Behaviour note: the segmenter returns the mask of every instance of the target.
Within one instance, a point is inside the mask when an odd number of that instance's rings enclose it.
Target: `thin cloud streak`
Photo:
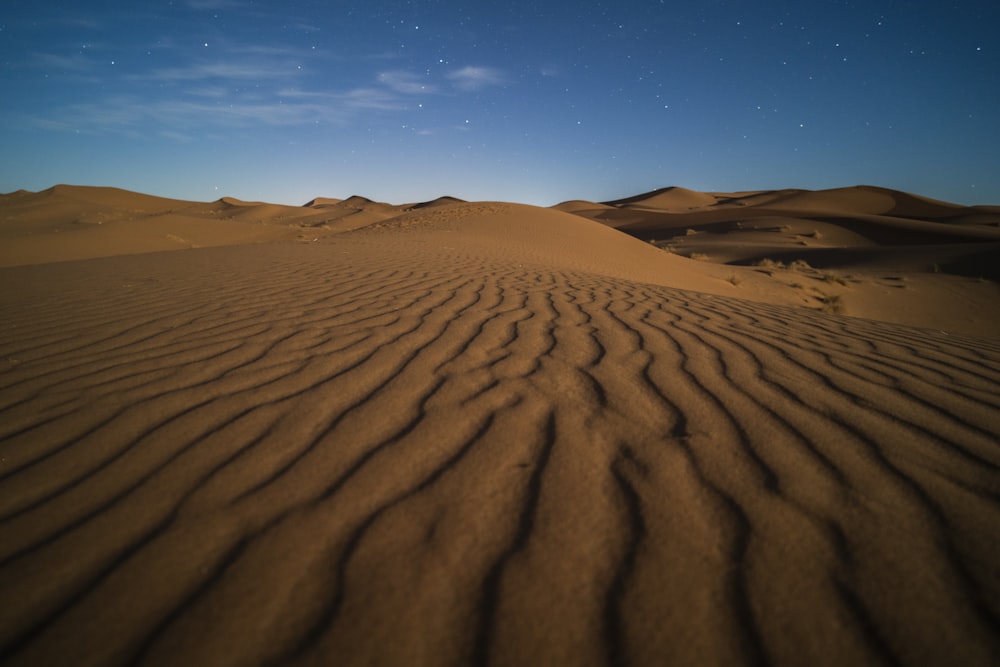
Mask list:
[[[507,84],[507,78],[503,71],[497,68],[480,66],[467,66],[451,72],[447,76],[459,90],[473,91],[492,86],[501,86]]]
[[[195,81],[213,79],[225,79],[237,81],[283,79],[297,72],[294,66],[281,66],[257,64],[227,63],[207,63],[178,68],[166,68],[155,70],[149,73],[135,76],[130,78],[162,82],[174,82]]]
[[[384,71],[377,76],[378,82],[396,92],[408,95],[430,93],[435,92],[436,87],[427,83],[418,75],[404,71]]]
[[[183,135],[185,131],[208,127],[245,129],[257,126],[288,127],[322,124],[346,125],[365,112],[393,112],[403,110],[406,106],[397,96],[379,88],[360,88],[341,93],[332,93],[285,90],[265,101],[259,96],[227,103],[216,91],[203,89],[201,99],[189,99],[152,101],[135,95],[119,95],[98,103],[83,103],[69,106],[56,116],[25,119],[26,123],[40,129],[96,133],[133,132],[151,125],[160,136]]]
[[[20,124],[47,130],[104,134],[111,133],[181,139],[206,126],[224,131],[254,127],[290,127],[323,124],[345,126],[371,113],[398,113],[413,109],[417,95],[449,96],[507,84],[507,75],[499,68],[472,65],[436,74],[398,69],[376,69],[368,85],[354,81],[339,90],[322,89],[330,83],[328,70],[323,70],[323,62],[339,61],[335,54],[320,50],[292,46],[239,43],[223,45],[223,58],[209,61],[200,54],[172,66],[119,72],[84,54],[68,56],[44,53],[34,54],[33,65],[74,78],[83,85],[84,96],[74,104],[52,110],[47,114],[19,119]],[[213,9],[231,5],[225,0],[190,0],[188,5]],[[163,41],[157,48],[181,52],[177,42]],[[84,82],[87,76],[101,83],[99,90]],[[375,55],[372,60],[389,59],[390,55]]]

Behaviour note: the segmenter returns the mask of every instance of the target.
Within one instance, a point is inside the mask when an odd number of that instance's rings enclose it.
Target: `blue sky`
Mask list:
[[[547,205],[574,198],[607,200],[669,185],[719,191],[793,187],[824,188],[863,183],[897,188],[956,202],[1000,204],[1000,49],[995,40],[1000,4],[992,0],[951,3],[900,0],[752,2],[748,0],[576,2],[479,1],[311,2],[292,0],[168,0],[138,3],[36,0],[5,8],[0,16],[0,191],[37,190],[59,183],[115,186],[165,196],[206,201],[226,196],[299,205],[316,196],[342,197],[357,194],[396,204],[450,195],[468,199],[499,199]]]

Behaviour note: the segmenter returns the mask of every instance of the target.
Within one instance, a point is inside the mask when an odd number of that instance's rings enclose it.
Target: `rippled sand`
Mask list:
[[[710,275],[679,275],[686,261],[572,214],[505,204],[450,203],[324,237],[0,268],[0,594],[0,654],[7,665],[206,664],[698,664],[997,664],[1000,611],[1000,341],[739,298]]]

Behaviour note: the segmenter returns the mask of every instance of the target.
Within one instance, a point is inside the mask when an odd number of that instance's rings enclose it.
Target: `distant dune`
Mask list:
[[[393,206],[357,196],[285,206],[226,198],[207,203],[170,200],[108,188],[58,187],[0,198],[0,665],[368,665],[746,665],[1000,664],[1000,275],[1000,207],[962,207],[870,186],[823,191],[708,193],[673,187],[604,204],[579,199],[550,208],[449,198]]]
[[[608,203],[568,202],[555,208],[600,222],[673,253],[712,264],[733,267],[732,281],[740,284],[739,296],[775,303],[792,303],[859,316],[1000,337],[997,321],[997,286],[1000,276],[1000,206],[967,207],[877,187],[859,186],[822,191],[785,190],[733,193],[700,193],[680,188],[668,188]],[[770,278],[768,285],[748,281],[743,266]]]
[[[306,207],[320,207],[337,205],[344,201],[341,199],[333,198],[317,197],[305,204]]]
[[[703,193],[679,187],[670,187],[607,203],[609,206],[661,210],[689,210],[693,208],[699,208],[718,204],[720,198],[710,193]]]

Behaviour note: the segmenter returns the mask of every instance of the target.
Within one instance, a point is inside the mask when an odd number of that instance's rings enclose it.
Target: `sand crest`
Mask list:
[[[667,188],[603,204],[571,200],[554,208],[595,220],[676,254],[715,266],[713,276],[720,277],[719,268],[728,267],[728,280],[741,289],[730,292],[745,298],[772,303],[795,304],[825,311],[990,337],[1000,337],[1000,318],[995,304],[1000,302],[1000,206],[963,206],[878,187],[858,186],[821,191],[787,190],[729,193],[701,193],[681,188]]]
[[[236,244],[0,267],[0,596],[0,661],[8,665],[642,664],[996,664],[1000,657],[1000,445],[1000,339],[821,312],[789,302],[758,267],[732,267],[675,255],[577,213],[504,203],[443,201],[378,210],[364,226],[309,235],[297,218],[232,222],[284,230],[285,236]],[[347,201],[301,207],[307,222]],[[724,277],[739,268],[748,281],[735,286]],[[361,216],[373,206],[353,201]]]

